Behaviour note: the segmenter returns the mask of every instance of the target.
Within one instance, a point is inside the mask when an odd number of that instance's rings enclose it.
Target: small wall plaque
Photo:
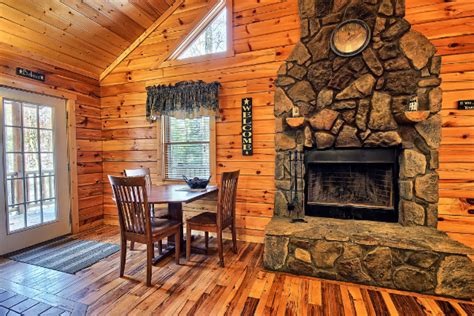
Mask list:
[[[42,73],[36,72],[23,68],[18,67],[17,69],[16,67],[16,74],[20,76],[35,80],[40,81],[45,81],[45,75]]]
[[[458,101],[458,109],[461,110],[474,110],[474,100],[462,100]]]
[[[252,98],[243,98],[242,101],[242,156],[253,156],[253,133],[252,110]]]
[[[412,96],[414,97],[410,98],[408,105],[408,107],[407,111],[418,111],[419,107],[418,98],[418,96]]]

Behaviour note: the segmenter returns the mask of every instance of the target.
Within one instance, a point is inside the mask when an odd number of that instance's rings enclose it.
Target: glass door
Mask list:
[[[1,158],[1,175],[3,179],[0,190],[3,197],[0,207],[2,215],[0,219],[0,254],[14,251],[66,234],[70,232],[69,213],[69,198],[67,158],[67,141],[65,100],[8,89],[1,88],[0,131],[2,145]]]

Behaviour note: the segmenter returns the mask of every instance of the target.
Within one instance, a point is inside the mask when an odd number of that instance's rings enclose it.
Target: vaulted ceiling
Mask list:
[[[70,70],[89,77],[96,78],[125,50],[141,35],[173,4],[174,0],[22,0],[0,0],[0,51],[17,54]]]

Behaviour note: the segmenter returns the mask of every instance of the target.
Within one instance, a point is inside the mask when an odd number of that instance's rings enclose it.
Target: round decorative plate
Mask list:
[[[336,54],[340,56],[347,57],[353,56],[359,53],[365,49],[369,43],[371,38],[371,34],[369,26],[362,20],[352,19],[343,22],[339,24],[333,32],[331,38],[330,44],[331,48]]]

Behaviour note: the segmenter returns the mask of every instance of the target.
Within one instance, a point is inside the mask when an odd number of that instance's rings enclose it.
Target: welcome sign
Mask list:
[[[242,156],[253,156],[253,133],[252,110],[252,98],[243,98],[242,101]]]

